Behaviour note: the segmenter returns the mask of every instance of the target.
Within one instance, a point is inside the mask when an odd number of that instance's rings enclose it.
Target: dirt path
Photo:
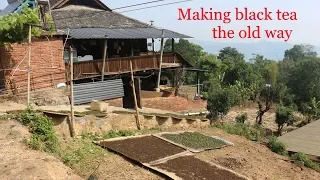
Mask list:
[[[0,121],[0,180],[32,180],[36,179],[55,180],[78,180],[82,179],[77,175],[69,168],[62,163],[54,157],[45,153],[28,149],[25,145],[21,143],[22,139],[30,137],[30,135],[27,128],[14,121],[9,120],[7,121]]]
[[[236,145],[227,147],[222,149],[200,153],[196,157],[200,159],[218,164],[225,167],[233,170],[238,173],[242,174],[254,180],[320,180],[320,173],[308,168],[301,168],[295,164],[291,163],[288,158],[278,155],[270,151],[266,146],[247,140],[246,138],[228,134],[218,129],[206,129],[201,131],[208,135],[212,135],[219,136],[225,139],[234,143]]]

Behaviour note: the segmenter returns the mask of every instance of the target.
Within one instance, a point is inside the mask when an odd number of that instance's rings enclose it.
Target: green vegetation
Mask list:
[[[281,132],[284,126],[286,125],[288,126],[293,124],[295,120],[294,116],[293,115],[293,111],[290,109],[281,105],[278,105],[276,111],[276,119],[275,121],[278,125],[278,131],[281,135]]]
[[[262,141],[264,140],[266,136],[265,129],[256,125],[252,125],[239,123],[234,124],[216,123],[215,122],[214,127],[216,127],[222,129],[227,132],[231,134],[233,134],[246,137],[246,138],[251,140],[254,141]]]
[[[28,105],[25,110],[17,115],[17,120],[23,124],[29,126],[29,130],[32,134],[30,141],[28,144],[32,149],[45,151],[46,152],[55,153],[59,153],[59,142],[56,134],[53,128],[53,123],[51,119],[47,117],[33,111],[32,107]]]
[[[256,54],[247,62],[243,54],[236,49],[231,47],[226,47],[222,49],[216,54],[211,54],[203,51],[202,47],[186,40],[181,40],[175,43],[175,51],[181,54],[186,60],[197,68],[209,71],[200,74],[200,80],[203,84],[202,94],[208,101],[208,109],[211,113],[211,117],[217,117],[218,113],[225,115],[232,106],[241,106],[250,103],[256,103],[258,106],[258,113],[256,117],[256,124],[261,125],[263,121],[264,114],[274,108],[274,104],[280,104],[294,111],[298,111],[308,117],[308,123],[320,118],[320,90],[320,58],[318,57],[314,47],[309,45],[296,45],[284,52],[284,57],[282,61],[277,61],[263,57],[262,55]],[[196,84],[196,73],[189,72],[184,74],[185,84]],[[171,40],[166,42],[165,47],[165,51],[172,51]],[[288,123],[280,123],[279,128],[281,129],[282,125]]]
[[[98,146],[94,144],[89,140],[79,139],[75,139],[71,141],[70,140],[67,144],[63,144],[61,148],[61,157],[63,162],[74,169],[79,173],[81,174],[81,171],[84,170],[88,171],[89,169],[93,170],[97,165],[103,156],[106,151]]]
[[[223,113],[221,114],[226,115],[229,111],[231,107],[233,104],[232,93],[230,90],[226,89],[220,89],[216,91],[210,93],[208,100],[208,104],[207,107],[209,112],[215,116],[218,116],[218,113]]]
[[[112,138],[121,137],[132,136],[136,135],[136,132],[134,131],[125,130],[115,131],[111,130],[111,131],[106,132],[101,135],[97,134],[89,133],[84,133],[80,136],[84,139],[89,139],[95,141],[103,140]]]
[[[271,151],[281,155],[287,155],[286,147],[282,142],[278,141],[277,137],[271,136],[270,138],[269,136],[269,141],[267,146],[269,147]]]
[[[181,144],[187,147],[195,149],[213,149],[220,148],[225,145],[226,145],[226,143],[220,140],[195,132],[194,133],[188,132],[184,132],[186,133],[176,134],[165,134],[161,136],[167,139],[176,143]]]
[[[297,153],[292,156],[292,159],[296,161],[300,161],[303,162],[304,166],[308,167],[309,168],[313,169],[319,172],[320,172],[320,164],[318,164],[309,159],[306,155],[300,152]]]
[[[28,38],[29,26],[31,24],[36,24],[36,25],[40,24],[40,20],[39,16],[38,9],[31,9],[27,7],[24,7],[21,13],[14,13],[9,15],[1,16],[0,19],[0,43],[10,43],[21,42],[27,39]],[[40,32],[41,32],[39,28],[32,28],[32,35],[35,36],[40,36]]]
[[[246,123],[244,122],[248,119],[248,115],[249,114],[246,113],[236,116],[236,118],[235,118],[237,123],[243,123],[241,124]]]
[[[5,115],[1,115],[0,117],[0,121],[3,120],[13,119],[15,116],[11,114],[7,114]]]

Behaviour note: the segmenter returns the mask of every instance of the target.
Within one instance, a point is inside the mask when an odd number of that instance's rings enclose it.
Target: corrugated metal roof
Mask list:
[[[0,16],[6,15],[11,13],[15,11],[21,4],[21,2],[19,1],[15,1],[17,2],[14,2],[8,5],[5,9],[0,12]]]
[[[286,144],[287,148],[288,151],[297,152],[301,152],[306,154],[315,156],[320,157],[320,120],[316,121],[284,135],[280,137],[279,138],[280,141]]]
[[[80,28],[78,29],[70,29],[70,37],[74,39],[103,39],[107,38],[114,39],[138,39],[157,38],[161,38],[162,36],[162,31],[161,29],[153,28],[119,28],[115,29],[97,28]],[[164,29],[164,38],[192,38],[192,37],[175,32],[168,30]],[[64,31],[67,32],[67,30]]]

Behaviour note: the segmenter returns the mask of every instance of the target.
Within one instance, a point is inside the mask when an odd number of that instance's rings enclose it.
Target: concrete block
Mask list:
[[[107,112],[109,104],[109,103],[101,101],[93,100],[91,103],[91,109],[92,111]]]

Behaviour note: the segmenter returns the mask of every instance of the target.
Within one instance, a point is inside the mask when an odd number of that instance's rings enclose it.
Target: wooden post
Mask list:
[[[152,39],[152,51],[154,55],[155,49],[155,42],[153,38]]]
[[[132,62],[130,59],[131,78],[132,85],[134,100],[136,112],[136,122],[138,130],[140,130],[141,129],[140,122],[139,112],[138,107],[136,94],[135,89],[134,78],[133,73]]]
[[[141,81],[140,77],[138,78],[134,78],[135,82],[134,80],[136,92],[137,102],[138,107],[142,109],[141,93]]]
[[[197,94],[199,97],[200,93],[200,82],[199,75],[199,71],[197,71]]]
[[[134,43],[135,42],[131,41],[131,55],[133,58],[134,54]]]
[[[32,27],[33,26],[29,25],[29,40],[28,55],[28,85],[27,89],[28,87],[27,92],[27,102],[29,106],[30,104],[30,94],[31,78],[31,39]]]
[[[71,132],[71,136],[74,137],[75,137],[74,124],[74,102],[73,85],[73,49],[70,45],[69,51],[70,72],[70,97],[71,111],[70,128]]]
[[[159,71],[157,84],[156,91],[159,92],[160,92],[160,85],[161,71],[163,58],[164,44],[164,30],[162,30],[161,46],[160,60],[159,67]]]
[[[105,39],[104,44],[103,59],[102,74],[102,81],[104,81],[105,70],[106,58],[107,54],[108,44],[107,46],[108,41],[109,40]]]
[[[175,41],[173,37],[172,39],[172,53],[174,53],[175,49],[174,47],[175,43]]]

